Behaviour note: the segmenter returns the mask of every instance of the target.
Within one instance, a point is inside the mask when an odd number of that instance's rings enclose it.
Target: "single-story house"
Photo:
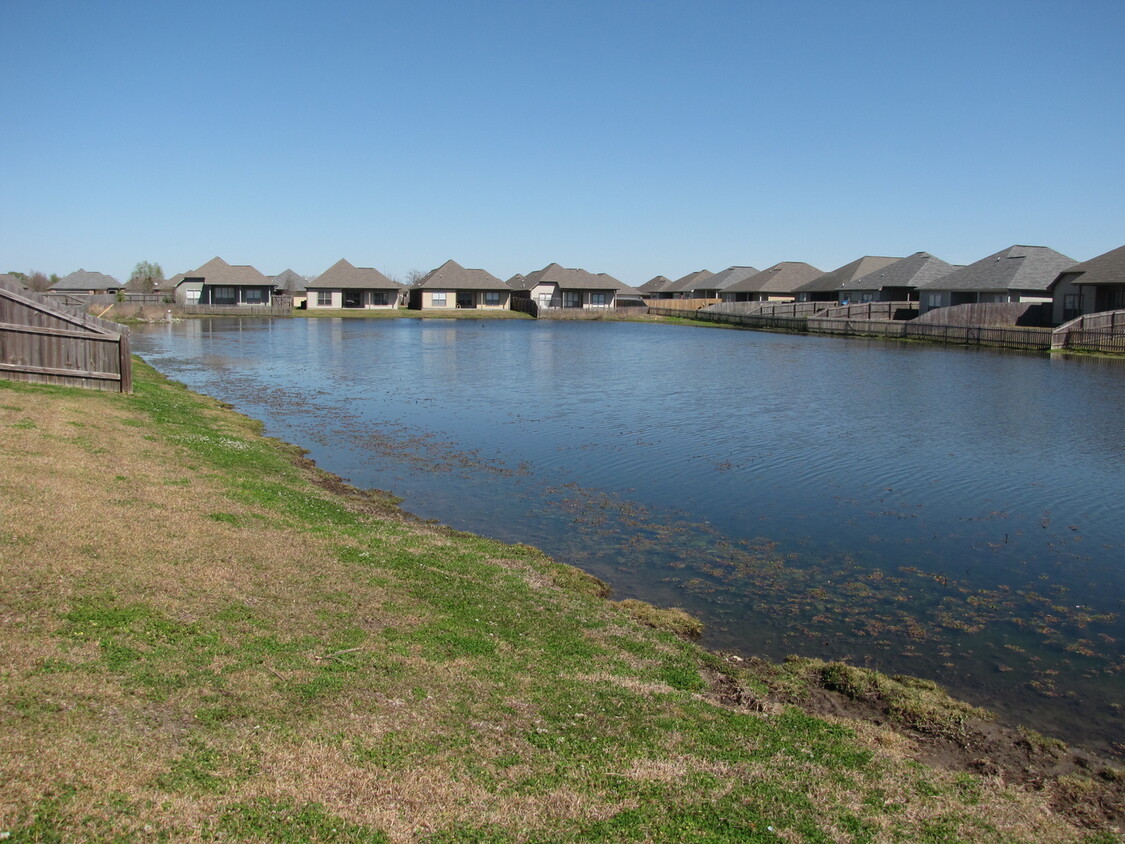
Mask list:
[[[824,272],[804,262],[780,262],[770,267],[733,283],[719,292],[723,302],[782,302],[793,301],[798,288]]]
[[[795,300],[801,302],[839,302],[841,287],[862,276],[867,275],[899,260],[899,257],[872,256],[864,256],[832,271],[824,273],[797,288],[795,292]]]
[[[919,287],[919,315],[937,308],[968,304],[1025,302],[1030,303],[1051,303],[1053,297],[1051,289],[1059,275],[1076,263],[1073,259],[1047,247],[1020,245],[1014,245],[971,264],[961,267]]]
[[[692,292],[693,298],[706,298],[715,299],[720,298],[723,290],[760,272],[757,268],[750,266],[732,266],[709,276],[698,285]]]
[[[541,308],[615,308],[617,293],[624,285],[616,279],[604,273],[594,274],[582,269],[563,268],[558,263],[551,263],[546,267],[522,277],[517,276],[507,282],[513,287],[513,297],[530,298]]]
[[[47,293],[64,294],[96,294],[115,293],[122,289],[122,283],[115,278],[106,274],[80,269],[60,279],[50,286]]]
[[[929,253],[920,251],[840,285],[838,301],[855,303],[874,302],[897,302],[918,301],[917,288],[928,284],[958,268],[939,259]]]
[[[658,294],[663,288],[672,283],[670,279],[662,275],[658,275],[642,284],[637,288],[645,299],[658,298]]]
[[[220,306],[267,305],[272,301],[274,286],[271,280],[255,268],[247,265],[231,265],[217,256],[196,270],[178,275],[171,280],[175,282],[176,300],[181,303]]]
[[[695,293],[696,288],[704,285],[714,274],[710,270],[702,269],[688,274],[664,286],[659,293],[659,298],[667,299],[672,298],[696,298]]]
[[[376,269],[355,267],[346,260],[341,259],[313,281],[306,284],[308,310],[334,308],[390,309],[398,307],[406,287],[388,278]]]
[[[1086,261],[1076,264],[1062,271],[1056,279],[1052,287],[1054,306],[1053,318],[1056,323],[1062,323],[1086,314],[1125,309],[1125,245]]]
[[[510,307],[512,290],[503,281],[482,269],[466,269],[452,259],[430,272],[409,289],[409,308],[422,310],[455,308],[484,309],[506,309]]]

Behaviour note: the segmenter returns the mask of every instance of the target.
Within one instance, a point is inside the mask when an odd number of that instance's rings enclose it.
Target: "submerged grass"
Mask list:
[[[633,602],[608,603],[605,584],[528,546],[508,545],[411,520],[384,497],[350,489],[304,463],[295,449],[260,436],[259,425],[138,365],[133,396],[0,383],[0,783],[0,830],[12,840],[487,841],[1082,841],[1083,829],[1052,810],[1046,794],[1005,785],[996,778],[930,770],[910,761],[900,742],[872,739],[851,723],[815,717],[793,706],[764,702],[767,691],[816,681],[850,696],[893,700],[906,724],[956,725],[916,682],[868,676],[836,664],[790,666],[756,674],[678,637],[699,632],[690,616]]]

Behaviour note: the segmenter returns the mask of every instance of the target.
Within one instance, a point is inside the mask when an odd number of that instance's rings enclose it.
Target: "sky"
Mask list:
[[[126,279],[139,260],[158,262],[168,276],[196,268],[216,256],[275,275],[287,268],[314,277],[342,257],[400,279],[452,259],[506,278],[556,262],[640,284],[658,274],[675,279],[695,270],[802,260],[828,272],[865,254],[904,256],[923,249],[955,265],[972,262],[1013,244],[1044,245],[1082,261],[1125,244],[1125,3],[1120,0],[945,0],[941,2],[778,0],[401,0],[121,2],[117,0],[0,0],[0,29],[8,46],[0,93],[0,270],[67,274],[81,267]]]

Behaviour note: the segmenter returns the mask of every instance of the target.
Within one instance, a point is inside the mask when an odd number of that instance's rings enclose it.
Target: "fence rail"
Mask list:
[[[132,392],[131,358],[127,329],[80,312],[73,312],[43,297],[0,282],[0,377],[17,381],[75,386],[104,391]]]

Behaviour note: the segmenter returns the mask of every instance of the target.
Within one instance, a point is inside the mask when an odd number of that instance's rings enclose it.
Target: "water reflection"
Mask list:
[[[508,540],[531,542],[612,582],[619,594],[684,606],[708,621],[707,644],[780,657],[793,651],[933,677],[963,695],[1036,727],[1107,750],[1122,737],[1125,524],[1119,514],[1125,486],[1119,431],[1125,408],[1125,367],[1119,361],[1073,360],[922,346],[651,325],[586,323],[301,320],[264,322],[213,319],[187,322],[139,333],[134,343],[154,366],[265,421],[269,432],[309,447],[319,463],[361,485],[392,489],[417,514]]]

